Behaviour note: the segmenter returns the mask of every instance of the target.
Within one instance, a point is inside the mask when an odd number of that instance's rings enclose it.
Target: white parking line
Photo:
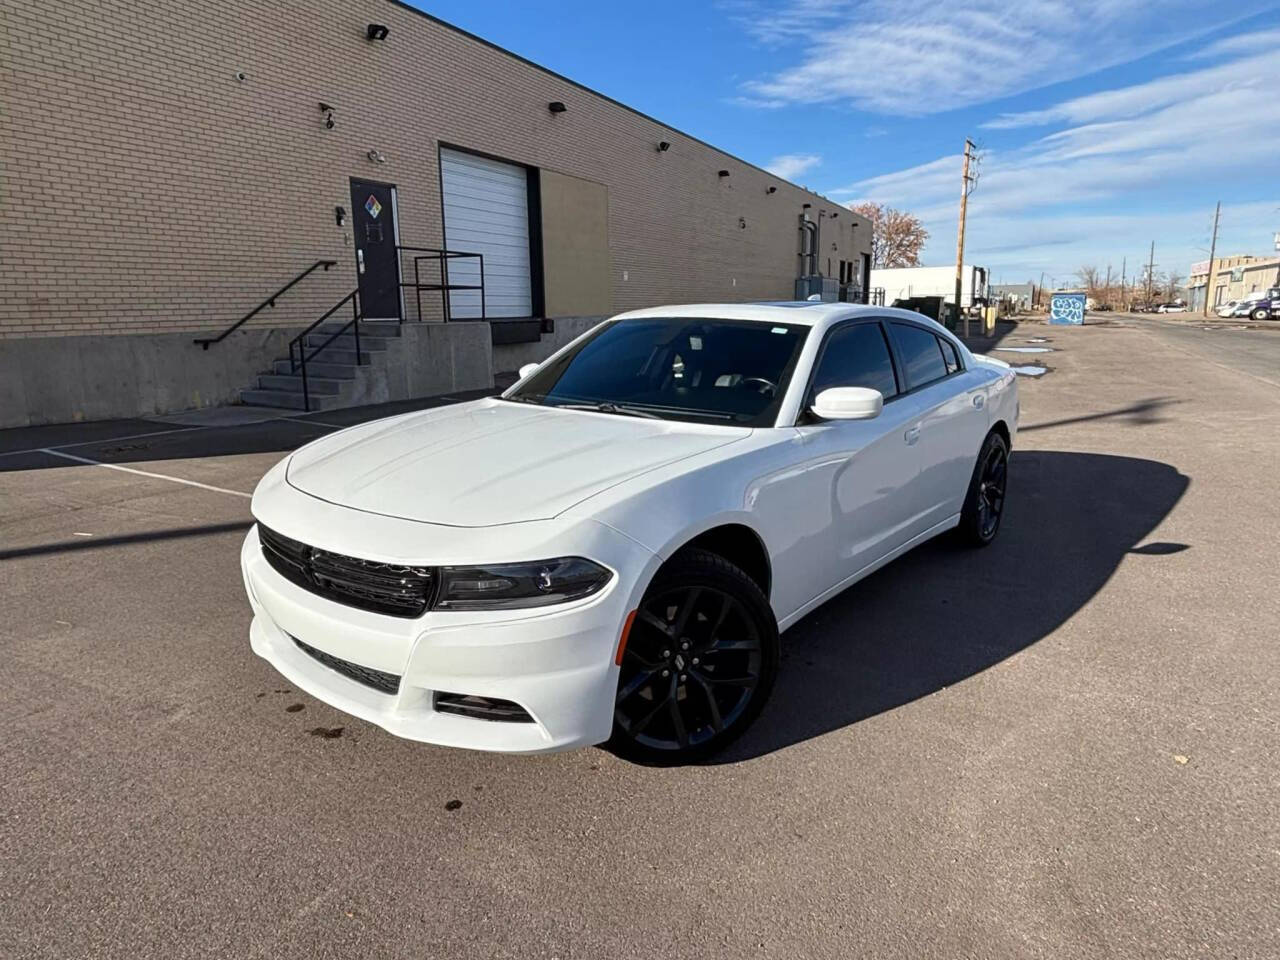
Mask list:
[[[277,417],[272,419],[277,421],[303,425],[310,424],[335,429],[345,429],[347,425],[339,425],[311,419],[305,419],[290,417]]]
[[[63,452],[50,448],[40,448],[39,452],[89,465],[93,465],[137,475],[181,484],[230,495],[252,499],[252,494],[218,487],[194,481],[140,470],[115,464],[105,463]]]
[[[30,448],[12,451],[0,452],[0,457],[44,452],[50,449],[63,449],[76,447],[102,444],[191,431],[209,429],[201,426],[190,426],[130,435],[105,437],[89,440],[55,445],[51,448],[46,447]]]

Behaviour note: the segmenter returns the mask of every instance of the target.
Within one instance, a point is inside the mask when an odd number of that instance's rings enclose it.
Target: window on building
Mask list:
[[[822,356],[814,375],[811,399],[823,390],[833,387],[857,386],[877,389],[886,400],[896,395],[898,390],[890,354],[880,323],[870,322],[841,327],[831,334],[824,347]]]
[[[938,337],[926,330],[911,324],[892,323],[893,333],[904,368],[908,389],[915,389],[945,377],[948,372]]]

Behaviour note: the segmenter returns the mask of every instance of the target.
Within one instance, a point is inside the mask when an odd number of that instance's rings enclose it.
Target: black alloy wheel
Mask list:
[[[627,758],[658,764],[682,763],[699,759],[723,748],[750,725],[766,702],[778,669],[779,645],[776,623],[760,587],[738,568],[715,553],[691,549],[675,557],[659,571],[636,612],[623,655],[616,698],[613,749]]]
[[[1007,492],[1009,453],[1008,445],[1000,433],[992,432],[986,439],[979,454],[962,511],[959,529],[965,540],[975,546],[985,546],[994,541],[999,529]]]

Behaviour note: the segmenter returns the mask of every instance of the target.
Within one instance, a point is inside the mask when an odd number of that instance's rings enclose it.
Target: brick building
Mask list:
[[[599,318],[623,309],[661,303],[792,298],[800,276],[828,278],[808,287],[860,298],[869,260],[870,226],[849,211],[595,92],[394,0],[213,0],[199,5],[175,0],[7,0],[3,17],[4,110],[0,111],[0,291],[0,426],[159,413],[235,401],[248,386],[250,401],[292,404],[288,342],[355,289],[372,360],[345,373],[337,361],[312,378],[334,404],[488,385],[494,374],[546,355]],[[440,285],[440,260],[412,247],[484,254],[484,297],[477,291],[403,287],[417,282]],[[310,272],[227,337],[205,348],[192,341],[217,336],[314,263],[331,262]],[[450,259],[450,283],[477,286],[479,258]],[[348,300],[333,319],[352,317]]]

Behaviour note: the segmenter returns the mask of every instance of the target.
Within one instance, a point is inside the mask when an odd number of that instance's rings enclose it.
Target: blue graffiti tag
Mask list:
[[[1051,298],[1050,322],[1058,324],[1083,324],[1086,302],[1086,298],[1082,295],[1056,295]]]

